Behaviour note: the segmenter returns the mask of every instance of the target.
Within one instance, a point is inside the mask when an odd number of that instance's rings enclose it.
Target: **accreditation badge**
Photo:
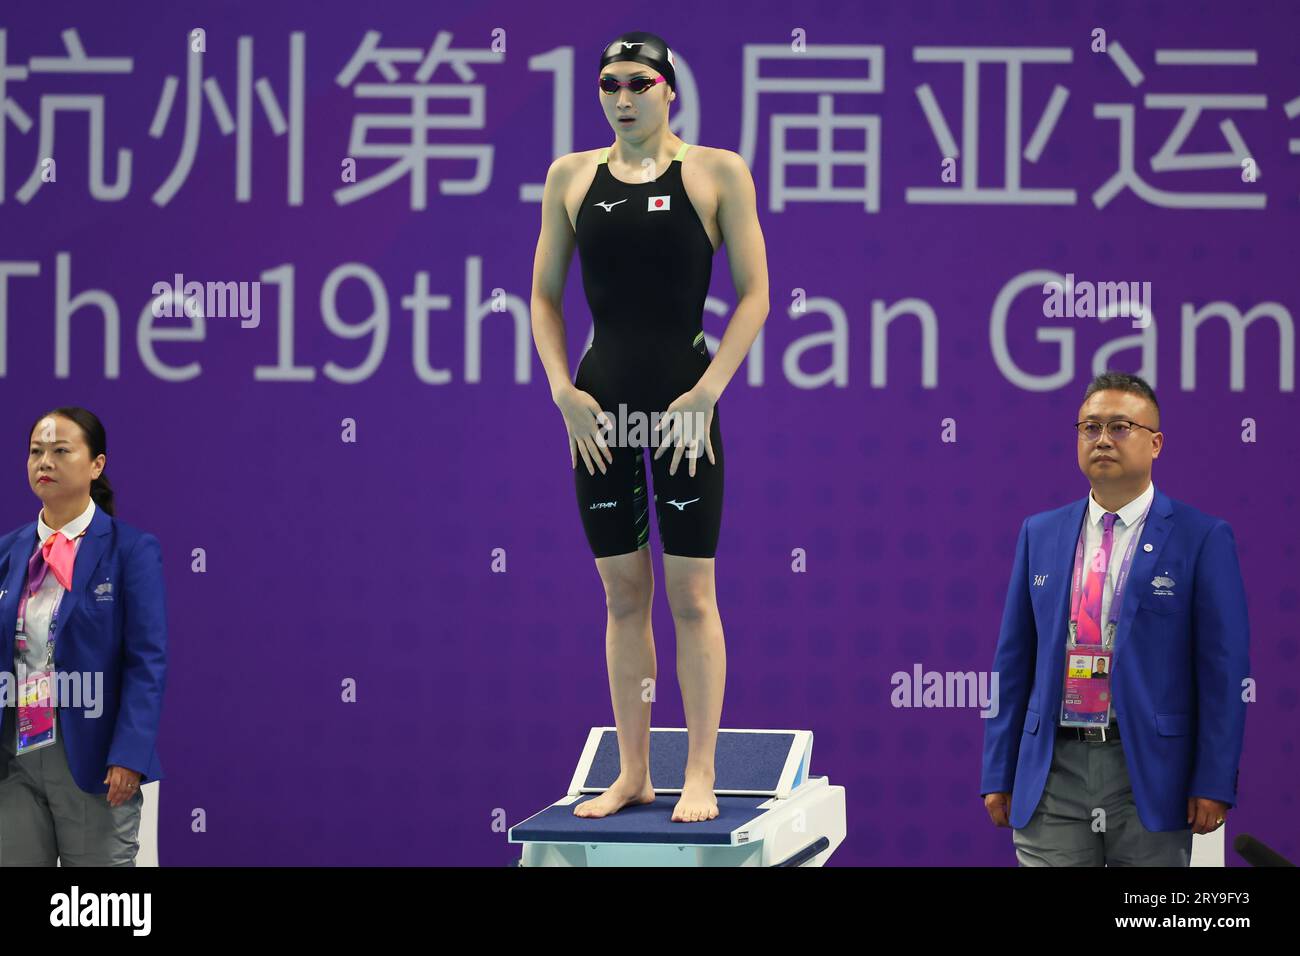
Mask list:
[[[1111,675],[1112,649],[1103,645],[1077,645],[1067,648],[1067,666],[1062,698],[1061,725],[1086,727],[1105,726],[1109,723],[1111,706]]]
[[[56,738],[56,732],[52,692],[54,674],[50,671],[33,672],[20,681],[17,716],[17,736],[16,753],[20,755],[52,745]]]

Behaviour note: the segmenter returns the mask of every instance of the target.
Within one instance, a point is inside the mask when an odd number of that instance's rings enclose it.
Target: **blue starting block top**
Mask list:
[[[811,734],[792,731],[772,731],[756,732],[719,730],[715,752],[715,794],[776,796],[780,793],[784,777],[788,776],[787,791],[802,782],[808,752],[811,748]],[[569,793],[602,792],[614,783],[619,773],[620,761],[616,729],[595,727],[590,736]],[[682,792],[689,736],[684,729],[652,729],[650,736],[650,778],[657,793]]]
[[[594,794],[569,804],[553,805],[510,829],[511,842],[567,842],[672,844],[677,845],[731,845],[733,832],[757,816],[759,806],[767,801],[767,797],[717,797],[719,815],[710,821],[672,822],[671,815],[680,795],[657,796],[652,803],[628,806],[609,816],[597,818],[577,817],[573,809],[576,804],[595,798]]]
[[[786,797],[806,779],[811,755],[812,735],[810,731],[777,731],[719,730],[715,751],[715,796],[741,796]],[[613,784],[619,773],[620,763],[616,728],[591,728],[569,788],[570,795],[602,792]],[[683,787],[689,736],[685,728],[652,728],[650,732],[649,764],[651,781],[657,794],[680,793]]]

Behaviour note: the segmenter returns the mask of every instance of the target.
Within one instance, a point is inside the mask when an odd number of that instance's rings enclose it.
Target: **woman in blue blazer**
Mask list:
[[[28,481],[43,506],[36,520],[0,537],[0,786],[0,865],[133,866],[137,852],[143,782],[162,779],[156,746],[166,669],[166,616],[160,546],[157,538],[115,519],[112,488],[104,474],[107,436],[98,418],[83,408],[63,407],[42,415],[29,432]]]

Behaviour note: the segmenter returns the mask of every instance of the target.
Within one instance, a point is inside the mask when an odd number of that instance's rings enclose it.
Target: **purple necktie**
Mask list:
[[[1103,517],[1103,530],[1101,547],[1094,554],[1085,578],[1077,625],[1077,644],[1098,645],[1102,643],[1102,627],[1101,616],[1102,594],[1113,544],[1113,526],[1118,514],[1108,512]]]
[[[72,576],[76,553],[74,540],[70,540],[59,530],[48,536],[35,551],[29,560],[28,571],[28,592],[33,595],[38,591],[45,578],[47,572],[52,570],[61,586],[66,590],[70,590],[72,586]]]

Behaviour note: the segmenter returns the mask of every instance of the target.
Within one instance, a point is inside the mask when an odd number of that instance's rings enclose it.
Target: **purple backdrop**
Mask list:
[[[686,64],[682,137],[739,151],[747,112],[773,301],[760,356],[724,393],[728,487],[717,573],[729,655],[723,726],[813,729],[814,770],[847,787],[849,831],[835,864],[1012,864],[1010,832],[991,828],[977,792],[982,724],[974,709],[894,709],[893,672],[989,668],[1020,519],[1085,495],[1070,426],[1099,348],[1133,331],[1120,321],[1044,318],[1040,278],[1013,301],[1006,353],[1034,388],[996,359],[995,300],[1017,276],[1043,269],[1095,281],[1150,281],[1158,336],[1145,372],[1158,387],[1167,441],[1154,478],[1163,491],[1232,522],[1247,583],[1259,701],[1250,708],[1233,833],[1249,830],[1294,858],[1297,617],[1295,341],[1300,116],[1300,15],[1293,3],[1005,3],[747,4],[745,17],[697,3],[662,2],[642,20],[599,4],[348,4],[332,2],[17,6],[0,14],[9,75],[0,257],[9,275],[0,388],[13,455],[0,521],[5,530],[36,517],[19,453],[31,418],[54,404],[86,404],[106,421],[119,516],[162,539],[170,610],[170,673],[161,734],[163,864],[501,864],[516,854],[493,819],[515,823],[563,794],[588,727],[613,722],[604,672],[604,600],[575,507],[564,432],[528,335],[527,310],[540,207],[520,190],[541,183],[554,152],[611,144],[593,83],[600,46],[629,28],[660,32]],[[192,341],[149,341],[151,288],[179,273],[194,281],[262,282],[259,326],[209,315]],[[427,112],[469,117],[431,124],[432,153],[412,163],[429,174],[423,203],[409,171],[365,196],[339,192],[349,155],[362,184],[400,160],[374,155],[411,132],[353,130],[363,113],[408,116],[419,85],[438,91]],[[1184,317],[1213,303],[1266,312],[1245,334],[1244,387],[1231,387],[1228,323],[1212,317],[1196,332],[1196,361],[1184,358]],[[59,257],[65,255],[70,296],[101,289],[118,309],[119,368],[109,368],[104,312],[91,301],[73,313],[67,371],[58,368]],[[872,309],[910,300],[934,311],[935,381],[923,380],[923,322],[905,314],[888,328],[887,382],[873,381]],[[684,725],[655,534],[659,690],[654,725]],[[928,50],[1032,49],[1048,62],[979,67],[978,121],[963,123],[963,66]],[[42,147],[42,109],[84,94],[103,104],[104,187],[92,187],[87,113],[57,113],[57,149]],[[812,166],[773,173],[778,136],[787,150],[845,151],[819,193]],[[790,372],[786,350],[840,321],[843,379],[802,380],[831,366],[831,347],[812,347]],[[573,367],[591,326],[575,261],[565,302]],[[1096,195],[1119,168],[1123,110],[1133,111],[1133,174],[1150,186]],[[707,330],[715,343],[735,302],[724,250],[717,258]],[[72,45],[92,57],[130,58],[130,72],[49,72]],[[366,277],[386,300],[387,340],[335,334],[373,313]],[[961,151],[952,183],[923,103],[930,94]],[[344,74],[368,30],[402,55]],[[1195,102],[1204,108],[1168,165],[1152,160]],[[811,93],[745,77],[745,50],[763,61],[754,76],[823,79]],[[1255,51],[1232,64],[1178,63],[1177,50]],[[1007,87],[1018,82],[1023,109],[1007,175]],[[266,380],[290,331],[299,380]],[[186,68],[193,27],[204,28],[200,94]],[[421,62],[442,30],[469,59]],[[437,303],[419,317],[405,303],[422,271]],[[302,97],[294,97],[294,31],[303,32]],[[849,126],[818,136],[818,106]],[[1220,154],[1213,168],[1178,168],[1189,154]],[[1138,371],[1143,356],[1129,347],[1110,364]],[[292,265],[292,314],[277,305],[287,270]],[[337,319],[322,318],[322,292],[334,285]],[[927,202],[912,190],[981,191]],[[812,193],[776,202],[778,181]],[[446,380],[417,372],[417,347]],[[247,199],[239,197],[239,156],[247,150]],[[339,700],[344,679],[357,680],[358,702]],[[807,573],[791,572],[793,549],[806,549]],[[774,134],[778,113],[807,125]],[[42,159],[53,157],[55,181],[39,182]],[[492,573],[493,550],[505,549],[507,572]],[[194,809],[206,811],[207,832],[191,832]],[[188,103],[193,163],[184,171]],[[163,317],[154,330],[201,324]]]

